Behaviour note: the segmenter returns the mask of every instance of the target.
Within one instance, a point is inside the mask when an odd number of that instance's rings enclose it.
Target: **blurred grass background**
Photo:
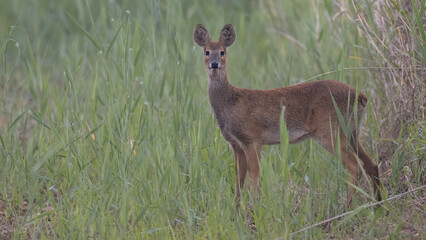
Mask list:
[[[357,3],[350,1],[173,1],[95,1],[2,0],[0,4],[0,82],[0,238],[73,239],[77,238],[124,239],[259,239],[288,238],[290,233],[345,212],[347,173],[340,163],[315,143],[310,141],[290,147],[287,166],[283,164],[278,146],[264,148],[261,175],[262,191],[259,202],[255,203],[253,215],[257,229],[253,232],[248,225],[246,206],[251,203],[246,190],[241,211],[236,211],[233,203],[234,179],[234,163],[232,152],[221,135],[207,98],[207,79],[202,60],[202,52],[192,39],[193,28],[198,23],[204,24],[215,40],[224,24],[233,23],[238,38],[228,52],[228,74],[232,84],[239,87],[265,89],[322,79],[335,79],[355,86],[368,95],[370,100],[362,131],[362,140],[368,151],[379,163],[387,195],[391,196],[425,184],[425,40],[425,1],[368,1]],[[364,181],[354,200],[355,214],[294,235],[298,238],[424,238],[426,221],[424,190],[386,205],[387,212],[361,208],[362,204],[372,200],[369,182]],[[289,179],[282,178],[287,170]]]

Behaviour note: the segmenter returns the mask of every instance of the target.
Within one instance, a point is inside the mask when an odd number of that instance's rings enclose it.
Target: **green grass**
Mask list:
[[[240,87],[263,89],[295,84],[326,72],[338,70],[320,79],[335,79],[355,86],[369,96],[386,97],[375,86],[373,72],[365,69],[349,70],[343,69],[371,66],[378,57],[369,46],[367,40],[345,14],[332,19],[340,10],[333,1],[287,1],[283,2],[267,1],[220,1],[204,3],[189,1],[52,1],[19,0],[0,3],[0,64],[0,201],[6,206],[0,209],[0,228],[8,229],[3,237],[24,238],[83,239],[263,239],[286,238],[293,232],[346,211],[347,172],[339,161],[310,140],[299,145],[264,147],[260,182],[262,189],[258,202],[253,203],[253,215],[258,231],[251,231],[247,223],[247,208],[251,201],[246,187],[241,209],[237,211],[234,204],[234,162],[232,152],[221,135],[207,98],[207,79],[202,60],[202,52],[192,39],[193,28],[198,23],[204,23],[215,40],[224,23],[233,23],[237,33],[237,41],[229,50],[228,73],[231,83]],[[297,234],[295,238],[399,238],[410,236],[425,237],[425,205],[419,192],[387,206],[388,212],[357,208],[371,201],[371,186],[365,181],[354,199],[355,214]],[[411,134],[409,139],[399,138],[402,147],[392,156],[392,174],[384,176],[384,183],[390,196],[403,189],[424,184],[424,168],[425,134],[422,122],[417,125],[405,127]],[[380,121],[374,113],[381,111],[370,101],[361,141],[376,160]],[[408,164],[414,169],[408,182],[401,181],[406,174]],[[352,3],[345,2],[349,12]]]

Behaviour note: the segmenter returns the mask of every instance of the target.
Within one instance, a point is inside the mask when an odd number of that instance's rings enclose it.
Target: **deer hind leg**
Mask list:
[[[247,172],[247,163],[245,154],[241,147],[238,144],[232,143],[230,144],[232,148],[234,153],[235,165],[235,185],[236,183],[235,192],[235,199],[238,205],[240,201],[240,189],[242,189],[243,188]]]
[[[347,148],[347,143],[345,135],[342,132],[340,135],[340,145],[341,155],[342,159],[341,160],[343,164],[347,169],[349,173],[350,177],[350,183],[356,187],[358,183],[359,173],[359,166],[358,161],[355,154],[352,150]],[[334,155],[335,153],[335,146],[332,146],[337,142],[337,137],[334,137],[333,140],[331,135],[326,134],[320,138],[315,138],[324,148]],[[352,203],[352,196],[354,191],[354,187],[349,187],[348,192],[347,199],[347,203],[349,207]]]
[[[364,169],[367,175],[371,178],[373,185],[374,191],[377,201],[381,201],[382,200],[380,192],[381,183],[379,175],[378,165],[377,164],[367,153],[363,147],[358,141],[359,140],[353,140],[355,141],[351,141],[351,145],[355,152],[363,163]]]
[[[358,184],[359,174],[360,171],[358,161],[356,157],[356,156],[352,150],[348,150],[347,154],[346,151],[346,146],[345,146],[341,148],[342,154],[342,161],[343,165],[345,165],[350,175],[350,183],[355,186],[359,185]],[[352,202],[352,196],[354,192],[354,188],[350,186],[348,190],[347,201],[348,206],[351,206]]]
[[[259,168],[259,164],[261,160],[261,151],[262,145],[257,143],[253,143],[243,146],[243,150],[245,154],[246,157],[248,173],[250,181],[250,189],[251,193],[254,198],[257,198],[258,193],[259,177],[260,170]]]

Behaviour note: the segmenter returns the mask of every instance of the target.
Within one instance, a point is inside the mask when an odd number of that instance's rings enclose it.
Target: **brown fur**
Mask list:
[[[290,143],[296,143],[312,137],[326,149],[334,154],[337,140],[339,136],[342,155],[342,162],[349,171],[351,183],[356,186],[360,171],[357,158],[358,157],[366,172],[372,179],[375,193],[379,202],[382,198],[379,191],[380,183],[377,164],[365,151],[358,140],[357,127],[361,121],[360,117],[367,102],[366,94],[360,93],[356,99],[356,89],[346,84],[330,80],[324,80],[268,90],[254,90],[235,87],[230,84],[227,77],[226,62],[226,50],[235,40],[236,36],[233,26],[229,24],[224,26],[217,42],[212,42],[208,32],[203,25],[199,24],[194,29],[194,41],[203,48],[205,65],[208,75],[208,89],[209,99],[223,136],[230,144],[234,152],[235,164],[236,196],[238,200],[247,172],[250,180],[250,187],[252,194],[256,194],[259,181],[259,163],[261,159],[261,150],[263,145],[280,144],[280,121],[281,109],[285,107],[285,120],[289,133]],[[346,123],[350,122],[351,130],[351,139],[347,139],[342,130],[332,99],[335,101]],[[357,109],[358,123],[355,123],[353,105],[357,98]],[[353,188],[349,189],[347,202],[351,203]]]

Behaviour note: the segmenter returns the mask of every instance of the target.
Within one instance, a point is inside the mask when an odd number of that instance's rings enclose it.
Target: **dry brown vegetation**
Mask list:
[[[418,11],[422,4],[420,0],[413,1],[409,0],[393,1],[381,0],[375,2],[372,21],[368,21],[366,16],[356,7],[356,16],[359,23],[359,30],[368,39],[370,44],[376,52],[377,56],[376,61],[377,66],[381,66],[381,68],[373,70],[379,81],[377,83],[377,91],[384,91],[386,98],[376,98],[375,101],[377,108],[381,109],[379,119],[382,119],[380,137],[384,139],[391,139],[380,145],[380,160],[386,161],[392,156],[398,146],[391,142],[399,138],[402,126],[418,125],[419,134],[423,132],[425,115],[426,99],[426,71],[424,55],[425,49],[425,45],[422,35],[424,36],[424,27],[420,26],[418,22],[413,22],[414,10]],[[403,138],[409,138],[410,128],[402,129],[402,134]],[[426,25],[426,16],[421,16],[421,25]]]

